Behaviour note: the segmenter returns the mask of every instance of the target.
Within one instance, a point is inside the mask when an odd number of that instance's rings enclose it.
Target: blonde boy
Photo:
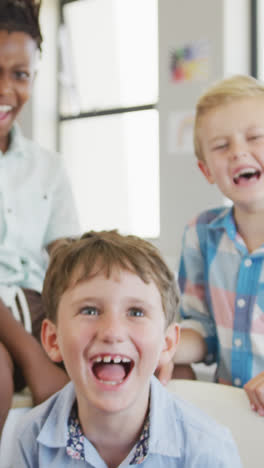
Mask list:
[[[179,282],[182,293],[181,314],[184,319],[181,344],[175,357],[175,363],[189,363],[204,360],[208,363],[217,362],[216,381],[245,388],[253,409],[264,415],[264,201],[264,85],[250,76],[234,76],[216,83],[197,102],[194,134],[195,150],[198,161],[198,166],[210,184],[217,184],[221,192],[233,202],[232,208],[226,206],[204,212],[187,226],[184,238],[179,274]]]
[[[179,337],[179,327],[174,321],[178,300],[174,278],[156,249],[146,241],[133,236],[122,236],[114,232],[88,233],[78,240],[65,240],[54,253],[44,284],[43,296],[48,318],[44,322],[42,330],[43,344],[51,359],[57,362],[63,360],[72,382],[46,402],[33,410],[28,416],[19,432],[14,451],[14,467],[81,467],[112,468],[140,464],[144,468],[198,467],[240,467],[240,461],[229,432],[214,423],[195,409],[180,401],[175,401],[153,375],[158,364],[164,366],[170,361]]]

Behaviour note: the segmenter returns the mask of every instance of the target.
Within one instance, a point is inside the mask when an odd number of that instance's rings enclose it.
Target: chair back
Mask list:
[[[218,422],[229,428],[237,445],[244,468],[264,468],[264,457],[263,453],[264,441],[264,418],[251,410],[248,398],[244,390],[240,388],[209,382],[176,379],[170,381],[167,387],[170,392],[184,400],[189,401],[202,410]]]

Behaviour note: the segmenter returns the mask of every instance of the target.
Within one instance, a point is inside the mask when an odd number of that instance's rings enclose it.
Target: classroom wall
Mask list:
[[[183,230],[188,220],[204,209],[222,204],[223,198],[216,188],[207,183],[196,166],[196,161],[192,150],[184,151],[174,149],[171,143],[172,135],[171,127],[175,113],[193,111],[198,96],[209,84],[215,80],[234,73],[249,73],[250,0],[159,0],[159,76],[160,146],[160,196],[161,234],[159,240],[152,240],[161,250],[172,269],[178,264]],[[56,98],[57,83],[56,72],[57,51],[56,42],[56,28],[58,17],[56,10],[58,0],[43,0],[41,19],[45,42],[43,46],[43,54],[37,79],[33,99],[26,108],[20,119],[26,133],[41,144],[52,149],[56,148]],[[170,61],[170,52],[190,44],[194,45],[203,40],[208,47],[207,61],[208,65],[208,73],[202,79],[188,80],[178,83],[172,82],[169,69]]]

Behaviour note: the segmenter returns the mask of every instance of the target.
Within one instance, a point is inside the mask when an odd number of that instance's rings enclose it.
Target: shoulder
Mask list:
[[[188,429],[195,431],[201,434],[204,433],[206,437],[212,438],[216,438],[220,437],[225,439],[229,432],[225,427],[215,422],[211,417],[207,415],[201,410],[192,404],[177,396],[166,388],[163,387],[159,382],[155,381],[154,385],[152,385],[153,402],[154,406],[159,400],[162,406],[163,404],[165,409],[164,414],[164,418],[168,420],[174,426],[175,430],[179,428],[179,426],[184,427],[184,432],[188,434]]]
[[[210,244],[214,241],[215,237],[214,233],[212,237],[213,232],[219,233],[221,237],[223,229],[229,221],[228,220],[230,216],[230,207],[220,207],[201,212],[201,213],[190,221],[186,226],[184,232],[184,243],[185,247],[197,248],[199,244],[202,252],[207,243],[210,237]]]
[[[26,153],[33,157],[38,157],[47,159],[48,161],[51,160],[51,161],[59,159],[60,157],[59,153],[55,151],[48,150],[48,149],[43,147],[34,141],[23,136],[21,136],[23,146],[25,153]]]
[[[191,403],[188,402],[183,399],[173,395],[171,397],[173,401],[172,404],[173,411],[175,414],[175,419],[176,423],[175,428],[180,425],[184,431],[185,434],[189,434],[190,436],[189,443],[192,439],[191,434],[192,436],[195,432],[201,441],[202,437],[209,440],[214,441],[218,443],[227,441],[230,437],[230,433],[228,429],[224,426],[220,424],[215,421],[201,410]]]
[[[229,211],[229,208],[223,206],[223,207],[214,208],[209,210],[206,210],[202,212],[192,219],[190,221],[187,225],[187,229],[193,226],[201,225],[205,225],[205,226],[210,224],[220,217],[224,216],[227,211]]]
[[[28,451],[30,446],[36,445],[40,437],[42,440],[50,439],[54,439],[58,432],[58,426],[63,433],[64,431],[63,426],[67,423],[67,419],[75,397],[74,389],[72,383],[69,383],[61,390],[52,396],[47,400],[29,411],[24,417],[17,433],[17,439]],[[55,429],[55,421],[57,426]]]
[[[230,463],[218,466],[232,466],[231,459],[234,463],[234,467],[240,467],[239,457],[229,429],[216,422],[201,410],[190,403],[177,397],[159,384],[159,382],[155,382],[152,386],[153,405],[152,410],[152,420],[154,427],[155,439],[159,441],[159,447],[163,442],[165,447],[170,447],[170,456],[179,456],[184,453],[184,458],[188,457],[190,461],[195,459],[208,460],[214,461],[222,458],[230,457]]]

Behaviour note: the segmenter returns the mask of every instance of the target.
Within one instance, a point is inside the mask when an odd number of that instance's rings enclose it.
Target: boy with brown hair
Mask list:
[[[182,294],[181,307],[181,314],[183,318],[181,343],[175,356],[175,363],[189,363],[201,361],[217,363],[216,381],[227,384],[245,388],[253,410],[264,416],[264,269],[264,85],[252,77],[238,75],[218,82],[209,88],[200,98],[197,104],[194,131],[195,152],[198,159],[198,166],[210,184],[216,183],[224,196],[233,201],[232,205],[206,211],[200,215],[187,226],[184,237],[179,273],[179,282]]]
[[[153,245],[135,236],[122,236],[115,231],[87,233],[77,240],[64,240],[54,251],[44,284],[43,297],[48,318],[43,322],[42,333],[43,345],[51,359],[56,362],[63,360],[71,381],[65,388],[26,415],[17,437],[14,449],[14,466],[33,468],[44,467],[88,466],[110,468],[131,466],[175,468],[210,467],[241,468],[240,460],[229,431],[213,422],[208,417],[185,402],[174,399],[152,374],[158,365],[165,366],[171,359],[179,338],[179,327],[175,322],[175,314],[178,303],[177,291],[174,277]]]

